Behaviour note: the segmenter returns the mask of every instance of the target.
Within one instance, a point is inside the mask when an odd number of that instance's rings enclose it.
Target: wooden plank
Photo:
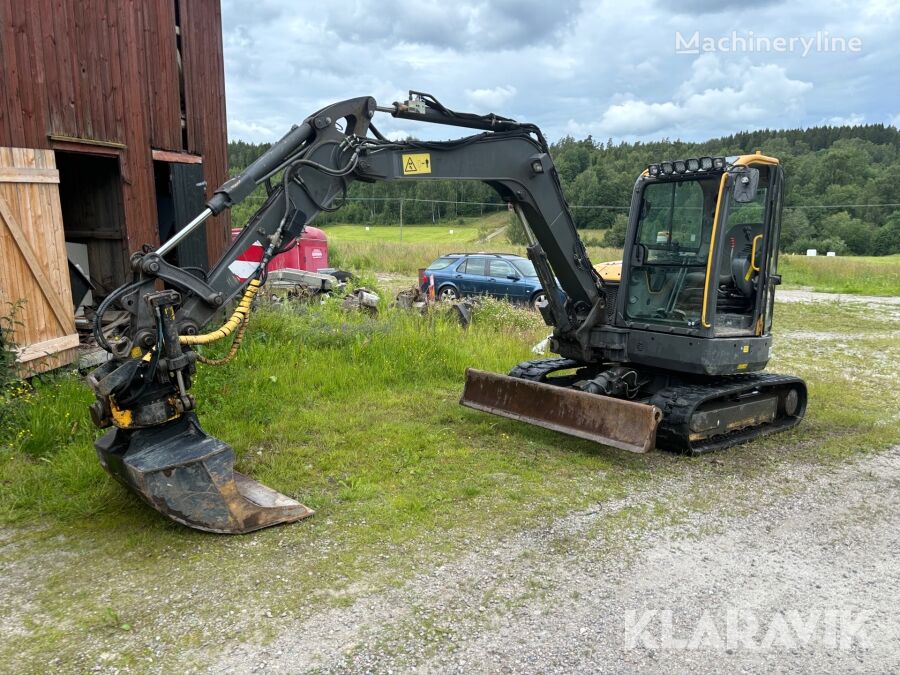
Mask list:
[[[33,43],[39,45],[40,53],[38,58],[45,71],[45,82],[44,91],[40,93],[47,115],[47,126],[45,131],[51,133],[58,133],[64,129],[62,96],[59,79],[57,47],[57,37],[53,29],[52,0],[32,0],[28,5],[28,22],[34,32]]]
[[[153,149],[151,153],[153,160],[159,161],[188,164],[199,164],[203,163],[203,157],[192,154]]]
[[[80,339],[78,334],[74,333],[30,345],[17,349],[17,361],[20,363],[25,363],[44,356],[52,355],[61,351],[78,347]]]
[[[27,53],[23,62],[28,69],[25,87],[29,90],[27,98],[30,109],[28,114],[31,131],[28,146],[33,147],[40,145],[47,132],[48,121],[45,70],[40,18],[35,9],[33,1],[23,3],[15,3],[17,30],[22,48]]]
[[[87,49],[85,45],[85,22],[89,20],[80,10],[71,3],[65,3],[65,8],[73,55],[73,79],[75,111],[77,124],[75,136],[93,138],[94,134],[88,76]]]
[[[149,88],[151,123],[151,142],[153,146],[170,150],[182,150],[180,127],[180,99],[177,62],[177,50],[175,28],[175,5],[173,0],[149,0],[142,5],[146,26],[144,52],[146,58]]]
[[[52,35],[54,50],[53,54],[58,66],[56,76],[60,95],[58,103],[60,107],[58,111],[61,125],[59,128],[53,127],[52,132],[78,136],[80,132],[80,126],[77,113],[78,107],[75,97],[75,45],[70,28],[71,23],[70,14],[70,3],[66,0],[52,0]]]
[[[0,216],[5,221],[14,241],[25,259],[32,274],[37,281],[48,304],[59,322],[60,327],[65,329],[74,321],[72,311],[66,307],[56,292],[45,274],[39,258],[35,253],[18,222],[14,217],[4,199],[0,198]]]
[[[111,94],[110,49],[109,23],[105,0],[94,0],[93,8],[95,13],[97,24],[95,29],[97,38],[102,41],[97,54],[102,105],[103,123],[102,139],[109,139],[114,135],[115,131],[114,125],[115,121],[114,106]],[[112,52],[112,61],[120,57],[117,53]]]
[[[207,197],[227,179],[227,152],[224,80],[224,67],[222,59],[221,18],[219,2],[181,2],[182,47],[187,109],[188,151],[204,156],[204,171],[207,182]],[[208,252],[211,260],[217,259],[227,246],[229,215],[226,211],[220,216],[209,220],[207,226]]]
[[[39,357],[25,363],[19,363],[17,369],[19,377],[26,378],[67,366],[75,362],[78,357],[79,351],[77,347],[63,350],[52,354],[39,356]]]
[[[7,142],[11,145],[26,145],[24,121],[21,106],[14,104],[22,98],[20,72],[20,66],[17,59],[16,50],[15,29],[12,17],[12,5],[15,4],[14,0],[7,0],[4,4],[4,14],[5,20],[0,27],[0,51],[2,55],[3,70],[6,77],[6,93],[10,102],[7,110],[10,135]]]
[[[4,182],[33,183],[59,183],[59,175],[58,171],[54,169],[38,168],[26,168],[6,167],[0,166],[0,183]]]
[[[124,109],[122,79],[122,63],[123,57],[121,53],[120,34],[122,29],[119,14],[121,9],[119,0],[107,0],[106,10],[108,18],[109,36],[109,46],[111,53],[115,55],[110,61],[111,77],[109,96],[113,109],[114,120],[113,127],[113,135],[116,141],[124,142],[125,137],[124,122]]]
[[[137,0],[125,0],[125,9],[120,17],[123,25],[122,44],[129,47],[122,52],[125,113],[126,143],[129,149],[123,156],[122,167],[126,220],[127,250],[136,250],[144,243],[158,246],[158,234],[155,215],[156,211],[152,159],[150,152],[150,126],[147,111],[150,104],[146,92],[146,65],[139,48],[141,43],[140,20]]]

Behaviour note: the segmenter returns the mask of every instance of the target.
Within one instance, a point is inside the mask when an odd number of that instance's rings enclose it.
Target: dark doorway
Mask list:
[[[154,161],[154,171],[160,244],[165,242],[205,208],[205,183],[202,164]],[[208,270],[207,238],[205,228],[201,227],[180,244],[167,258],[172,263],[182,267],[193,267]]]
[[[125,249],[124,218],[121,172],[118,157],[94,155],[85,153],[56,151],[55,156],[60,179],[59,190],[65,238],[68,243],[86,246],[90,277],[94,285],[94,298],[103,297],[126,281],[128,253]]]

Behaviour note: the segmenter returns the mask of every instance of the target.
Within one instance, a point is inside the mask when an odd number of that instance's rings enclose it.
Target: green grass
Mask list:
[[[337,267],[365,273],[382,272],[410,275],[442,255],[451,252],[499,251],[526,255],[524,246],[509,244],[502,234],[489,241],[484,241],[481,236],[502,226],[508,214],[498,213],[483,219],[466,219],[464,225],[408,226],[403,227],[403,242],[400,241],[400,228],[395,225],[371,226],[367,232],[364,225],[333,225],[325,228],[329,238],[331,264]],[[814,291],[887,296],[900,295],[900,256],[870,257],[812,257],[782,254],[779,265],[785,288],[807,288]],[[588,251],[593,263],[621,259],[621,249],[589,246]],[[597,231],[587,231],[582,234],[587,238],[598,239]]]
[[[386,242],[459,244],[474,242],[479,238],[479,229],[473,226],[445,224],[441,225],[408,225],[401,228],[395,225],[372,225],[344,224],[324,227],[330,242],[340,243],[357,242],[375,243]]]
[[[798,255],[782,255],[779,259],[779,270],[786,288],[808,288],[814,291],[883,296],[900,296],[900,255],[876,257],[832,257],[820,256],[810,257]]]
[[[490,303],[467,332],[439,314],[422,317],[384,308],[378,317],[342,313],[334,302],[258,312],[238,359],[225,368],[201,368],[194,390],[205,429],[235,446],[239,469],[318,510],[310,520],[241,537],[217,537],[189,530],[165,520],[115,483],[99,467],[91,444],[96,435],[85,410],[92,396],[73,375],[50,377],[3,407],[0,431],[0,563],[17,599],[4,621],[19,628],[0,645],[0,663],[15,664],[17,672],[41,672],[51,657],[60,657],[70,671],[91,670],[102,651],[115,656],[103,666],[183,671],[194,656],[232,639],[265,640],[286,623],[260,618],[266,612],[301,619],[322,606],[346,604],[363,592],[402,582],[408,575],[466,552],[472,540],[495,539],[514,529],[545,523],[559,514],[619,497],[681,473],[703,475],[703,499],[690,508],[726,508],[708,487],[777,469],[786,462],[829,462],[900,443],[898,319],[861,308],[828,304],[780,306],[776,313],[774,371],[795,373],[809,380],[811,404],[807,420],[796,430],[695,461],[658,453],[635,456],[458,406],[464,369],[471,366],[501,372],[532,355],[529,347],[546,333],[536,314]],[[611,532],[668,521],[665,507],[658,506],[606,524]]]
[[[474,252],[483,251],[512,253],[525,256],[525,246],[510,244],[503,233],[485,241],[486,236],[505,226],[509,218],[509,213],[499,212],[480,218],[460,219],[463,224],[454,224],[448,221],[439,225],[415,225],[402,227],[404,239],[400,239],[400,227],[396,224],[371,226],[352,224],[337,224],[324,227],[329,239],[330,264],[338,268],[367,273],[378,272],[412,275],[442,255],[452,252]],[[593,263],[621,259],[621,250],[589,246],[588,250]]]
[[[510,253],[526,256],[525,247],[501,241],[483,243],[473,242],[457,244],[439,243],[402,243],[386,241],[374,242],[337,242],[329,242],[329,253],[331,265],[338,268],[361,272],[384,272],[413,275],[421,268],[426,267],[437,258],[450,252],[473,252],[484,251]],[[621,251],[617,249],[596,247],[587,247],[591,261],[595,264],[621,258]]]

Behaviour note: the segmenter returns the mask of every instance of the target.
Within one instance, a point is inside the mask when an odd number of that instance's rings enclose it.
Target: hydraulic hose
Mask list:
[[[198,335],[179,335],[179,340],[182,345],[205,345],[224,338],[228,336],[245,323],[250,314],[251,305],[261,286],[261,281],[253,278],[248,284],[244,294],[231,317],[218,329],[209,333]]]

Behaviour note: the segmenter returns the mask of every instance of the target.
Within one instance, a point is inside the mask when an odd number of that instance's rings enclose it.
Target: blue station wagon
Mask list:
[[[454,253],[440,257],[425,269],[420,280],[423,291],[427,291],[432,276],[434,277],[435,297],[440,300],[453,301],[463,297],[484,295],[508,299],[513,302],[528,304],[536,308],[546,302],[546,295],[531,261],[518,255],[497,253]]]

